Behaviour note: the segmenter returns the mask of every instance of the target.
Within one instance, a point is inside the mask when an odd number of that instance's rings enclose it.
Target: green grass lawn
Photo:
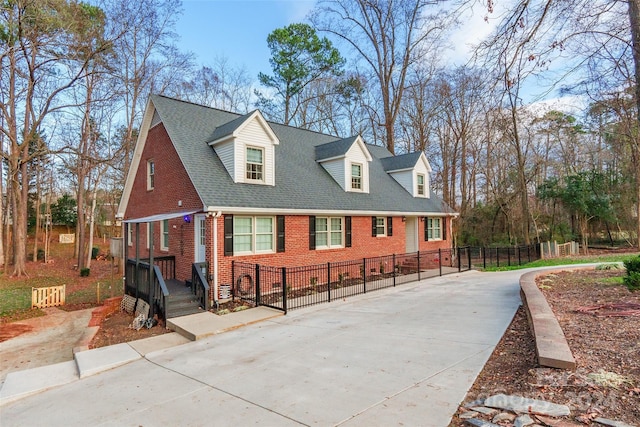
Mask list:
[[[98,288],[100,303],[109,297],[122,295],[122,288],[121,275],[113,272],[113,263],[106,261],[92,261],[90,276],[81,278],[78,270],[74,266],[77,262],[74,253],[74,244],[59,244],[55,235],[51,242],[50,257],[51,263],[33,262],[29,256],[27,266],[27,276],[18,278],[10,277],[7,272],[0,272],[0,323],[41,316],[45,313],[39,309],[31,309],[32,288],[36,288],[66,285],[65,305],[58,308],[70,310],[98,305]],[[94,242],[94,246],[100,247],[102,253],[108,251],[108,244],[99,240]],[[69,233],[73,230],[59,229],[59,233]],[[31,236],[28,248],[33,248],[33,241]],[[41,243],[38,248],[43,248]]]
[[[574,258],[570,257],[566,258],[558,258],[542,259],[518,266],[487,267],[484,271],[506,271],[523,269],[528,268],[536,268],[563,265],[598,263],[619,263],[636,257],[639,255],[627,254],[622,255],[608,255]]]

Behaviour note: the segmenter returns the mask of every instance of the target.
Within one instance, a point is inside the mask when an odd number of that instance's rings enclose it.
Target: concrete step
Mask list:
[[[185,295],[171,295],[169,298],[167,318],[172,318],[198,313],[202,311],[202,309],[198,301],[197,301],[195,296],[191,294]]]

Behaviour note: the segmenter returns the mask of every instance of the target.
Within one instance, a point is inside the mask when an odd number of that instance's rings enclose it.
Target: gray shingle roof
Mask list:
[[[454,213],[438,196],[432,195],[430,199],[414,198],[389,175],[385,171],[381,159],[392,156],[385,148],[366,144],[373,159],[369,166],[370,176],[370,194],[345,192],[316,160],[316,147],[329,143],[327,151],[342,149],[349,139],[338,139],[333,136],[268,122],[281,143],[275,147],[275,186],[234,183],[212,147],[208,145],[218,128],[224,128],[243,116],[153,94],[151,99],[199,196],[204,205],[233,211],[233,208],[249,208],[258,210],[281,209],[299,210],[301,215],[311,211],[395,212],[401,214]]]
[[[353,136],[348,138],[347,138],[323,144],[315,147],[315,159],[318,161],[337,157],[344,156],[351,147],[357,138],[357,136]]]
[[[224,137],[230,135],[237,129],[253,114],[254,111],[239,117],[229,122],[216,127],[211,137],[209,142],[212,142]]]
[[[415,152],[413,153],[403,154],[401,155],[391,156],[381,159],[385,172],[414,168],[420,158],[421,152]]]

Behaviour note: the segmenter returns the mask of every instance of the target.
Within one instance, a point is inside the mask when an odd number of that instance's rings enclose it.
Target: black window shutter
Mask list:
[[[277,252],[285,252],[285,216],[280,215],[276,217],[277,244]]]
[[[372,216],[372,237],[376,237],[377,235],[376,218],[375,216]]]
[[[345,247],[351,247],[352,245],[352,220],[351,216],[346,216],[345,219]]]
[[[224,215],[224,256],[233,256],[233,215]]]
[[[444,216],[441,220],[442,234],[442,239],[445,240],[446,240],[447,236],[447,226],[446,228],[447,223],[446,219]]]
[[[393,217],[387,217],[387,236],[391,236],[393,235],[392,218]]]
[[[426,241],[430,240],[428,238],[428,219],[427,217],[423,217],[424,225],[424,240]]]
[[[316,217],[314,216],[309,216],[309,249],[311,250],[315,250],[316,248]]]

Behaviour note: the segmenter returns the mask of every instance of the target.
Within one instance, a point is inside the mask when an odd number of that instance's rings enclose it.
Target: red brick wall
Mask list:
[[[223,218],[218,218],[218,276],[219,284],[230,284],[232,276],[231,267],[231,260],[273,266],[302,266],[341,261],[349,261],[372,257],[395,254],[402,254],[406,252],[406,235],[405,224],[400,217],[393,217],[393,236],[372,237],[372,221],[370,216],[362,217],[352,217],[352,248],[309,250],[309,216],[285,216],[285,253],[233,256],[225,256],[223,244],[224,240],[224,231]],[[419,247],[420,251],[428,251],[451,247],[450,240],[424,241],[424,221],[419,221],[418,227]]]
[[[224,256],[224,217],[217,218],[218,260],[218,284],[229,284],[231,280],[231,260],[275,266],[302,266],[340,261],[347,261],[406,252],[405,224],[400,217],[393,217],[393,236],[373,237],[371,231],[371,216],[352,217],[352,248],[309,250],[309,215],[293,215],[285,217],[285,252],[259,255]],[[163,125],[159,124],[150,130],[135,179],[124,219],[138,218],[156,214],[202,209],[203,204],[185,171]],[[182,217],[169,220],[169,251],[160,250],[161,228],[159,221],[154,224],[154,257],[176,256],[176,279],[183,280],[191,277],[191,265],[194,261],[194,240],[195,222],[192,215],[187,223]],[[447,240],[424,242],[424,221],[418,221],[419,251],[427,251],[450,247],[450,228],[447,229]],[[215,274],[213,263],[213,218],[208,216],[206,234],[207,245],[206,258],[210,264],[210,274]],[[152,158],[155,164],[155,189],[147,191],[147,162]],[[150,255],[146,247],[147,236],[145,224],[140,224],[140,257],[145,258]],[[135,224],[134,229],[134,245],[128,247],[128,258],[135,258]],[[180,199],[183,206],[177,206]]]
[[[194,210],[201,210],[203,205],[182,165],[181,161],[162,123],[149,130],[147,139],[136,175],[124,219],[138,218],[156,214]],[[176,278],[180,280],[191,277],[191,265],[194,260],[194,223],[192,215],[188,223],[181,217],[169,220],[169,251],[162,251],[160,247],[161,229],[159,221],[154,224],[154,257],[174,255],[176,259]],[[155,164],[155,181],[153,190],[147,191],[147,161],[152,159]],[[147,237],[145,224],[140,224],[140,257],[145,258],[149,256],[149,252],[146,248]],[[129,247],[128,258],[135,258],[135,225],[131,224],[134,229],[134,245]],[[182,200],[182,206],[178,205]]]

